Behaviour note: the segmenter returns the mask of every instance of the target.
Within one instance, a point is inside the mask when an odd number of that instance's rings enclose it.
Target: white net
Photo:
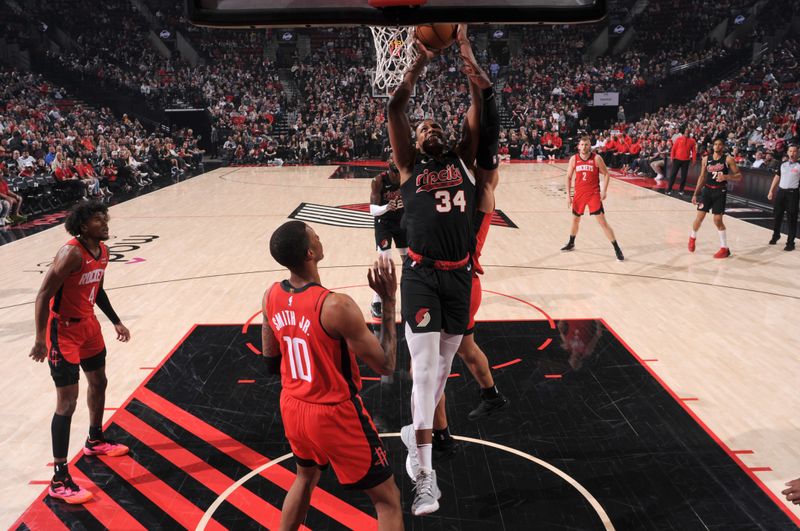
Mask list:
[[[403,75],[416,57],[417,51],[414,45],[414,26],[405,26],[403,27],[371,27],[376,53],[376,66],[373,81],[373,95],[377,97],[388,97],[397,85],[402,81]]]

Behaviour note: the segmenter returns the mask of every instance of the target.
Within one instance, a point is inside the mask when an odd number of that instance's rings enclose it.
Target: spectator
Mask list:
[[[23,201],[22,197],[10,190],[2,169],[0,167],[0,201],[2,201],[2,226],[13,223],[18,223],[27,221],[27,216],[23,215],[20,211]]]

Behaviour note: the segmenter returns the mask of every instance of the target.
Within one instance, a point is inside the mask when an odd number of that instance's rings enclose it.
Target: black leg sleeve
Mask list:
[[[51,433],[52,439],[53,457],[59,459],[68,457],[68,449],[71,420],[71,416],[66,416],[54,414],[51,423]]]

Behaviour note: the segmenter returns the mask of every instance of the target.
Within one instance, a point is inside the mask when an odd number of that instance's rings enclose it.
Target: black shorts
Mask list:
[[[54,359],[48,356],[48,362],[52,379],[57,387],[63,387],[79,383],[79,368],[81,368],[86,372],[91,372],[105,367],[106,355],[105,347],[101,352],[94,356],[81,359],[79,363],[72,363],[60,356]]]
[[[696,207],[698,211],[708,212],[710,211],[714,214],[725,214],[726,198],[726,188],[713,188],[704,187]]]
[[[396,248],[407,248],[406,232],[401,226],[400,220],[384,220],[379,217],[376,218],[374,227],[375,231],[375,239],[377,248],[382,251],[390,249],[393,240]]]
[[[404,261],[401,282],[401,311],[403,320],[410,326],[413,332],[439,332],[443,330],[450,334],[464,334],[468,327],[472,281],[472,268],[470,262],[463,268],[452,270],[441,270],[415,263],[409,256]]]

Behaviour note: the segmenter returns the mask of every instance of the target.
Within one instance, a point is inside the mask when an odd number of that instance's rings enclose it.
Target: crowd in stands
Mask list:
[[[117,118],[106,107],[96,110],[70,98],[62,89],[52,86],[39,75],[3,67],[0,72],[4,82],[0,87],[0,199],[9,203],[1,208],[11,217],[2,219],[2,223],[23,221],[18,204],[28,196],[44,201],[67,202],[91,197],[102,198],[120,191],[127,192],[148,186],[156,179],[179,180],[202,164],[203,151],[198,148],[192,130],[179,130],[170,134],[147,131],[138,121],[130,119],[127,115]]]
[[[83,12],[90,7],[77,7],[61,22],[78,41],[81,48],[52,57],[70,70],[111,87],[140,92],[160,106],[177,99],[208,106],[213,116],[216,139],[226,159],[238,163],[320,162],[337,160],[346,155],[364,158],[380,157],[386,145],[383,101],[372,99],[369,68],[374,62],[371,38],[366,29],[310,30],[311,48],[309,55],[297,58],[291,70],[294,87],[284,87],[276,65],[266,55],[269,32],[262,30],[210,30],[191,27],[182,19],[178,3],[161,0],[146,0],[161,26],[172,32],[184,31],[204,60],[191,67],[174,52],[171,58],[162,58],[146,40],[145,33],[152,29],[127,0],[114,0],[91,8],[95,18]],[[588,61],[583,57],[587,47],[598,34],[603,25],[526,27],[522,32],[523,49],[509,58],[498,55],[480,57],[503,88],[504,106],[522,139],[575,130],[581,109],[596,91],[619,91],[624,96],[632,91],[646,89],[666,77],[674,64],[692,62],[720,51],[704,41],[712,21],[723,18],[745,1],[729,0],[695,12],[696,16],[675,36],[668,36],[666,43],[686,38],[687,46],[662,46],[656,54],[636,48],[618,56],[606,56]],[[457,124],[468,100],[454,53],[432,64],[415,101],[417,114],[443,110],[448,136],[459,134]],[[672,0],[669,6],[651,5],[647,10],[684,11],[685,0]],[[290,129],[274,133],[275,124],[285,120]],[[104,22],[99,29],[85,22],[94,19]],[[656,39],[660,33],[641,30]]]
[[[85,82],[144,95],[160,109],[178,99],[210,109],[214,150],[228,164],[328,163],[341,160],[386,158],[385,99],[374,97],[371,67],[375,61],[371,36],[365,28],[307,29],[311,49],[286,61],[270,59],[271,34],[264,30],[210,30],[187,25],[175,1],[145,0],[156,21],[137,12],[128,0],[111,0],[98,5],[32,0],[31,9],[45,21],[63,28],[75,41],[47,59],[83,78]],[[538,160],[563,158],[571,149],[576,133],[589,130],[581,112],[596,92],[619,92],[623,100],[642,95],[665,80],[681,65],[700,66],[718,59],[726,52],[707,35],[715,25],[752,7],[753,0],[725,0],[690,9],[688,0],[651,1],[644,13],[634,16],[628,3],[620,3],[619,10],[636,28],[632,46],[624,53],[587,59],[587,48],[604,26],[534,26],[521,28],[521,48],[514,53],[491,46],[475,50],[498,87],[504,124],[500,142],[503,158]],[[136,120],[115,118],[108,109],[93,110],[70,100],[63,91],[19,72],[10,72],[12,82],[3,87],[0,127],[2,170],[7,178],[26,177],[28,172],[48,175],[83,195],[100,196],[117,188],[139,188],[158,175],[171,175],[197,165],[202,156],[191,133],[175,138],[147,132]],[[596,148],[611,154],[611,162],[656,159],[668,154],[672,138],[686,124],[703,146],[720,133],[744,164],[770,164],[781,155],[788,139],[797,135],[798,43],[790,39],[729,79],[703,91],[687,103],[665,107],[630,124],[621,108],[617,125],[596,134]],[[409,108],[412,121],[432,116],[442,122],[447,140],[457,139],[470,99],[456,51],[452,48],[429,64]],[[163,57],[148,41],[148,33],[160,27],[171,34],[185,32],[202,59],[191,66],[173,48],[171,57]],[[796,7],[788,0],[777,0],[788,15]],[[648,173],[651,164],[635,163],[632,168]],[[759,26],[752,35],[759,39],[764,30]]]
[[[729,151],[741,166],[770,169],[776,168],[784,157],[788,144],[800,142],[800,41],[788,38],[772,51],[764,55],[757,63],[745,66],[737,74],[698,94],[686,104],[668,106],[633,123],[618,123],[611,129],[598,134],[596,148],[620,167],[636,158],[641,160],[633,167],[640,173],[656,177],[664,175],[651,165],[668,157],[673,139],[687,128],[698,143],[700,155],[709,149],[715,138],[723,137]]]

